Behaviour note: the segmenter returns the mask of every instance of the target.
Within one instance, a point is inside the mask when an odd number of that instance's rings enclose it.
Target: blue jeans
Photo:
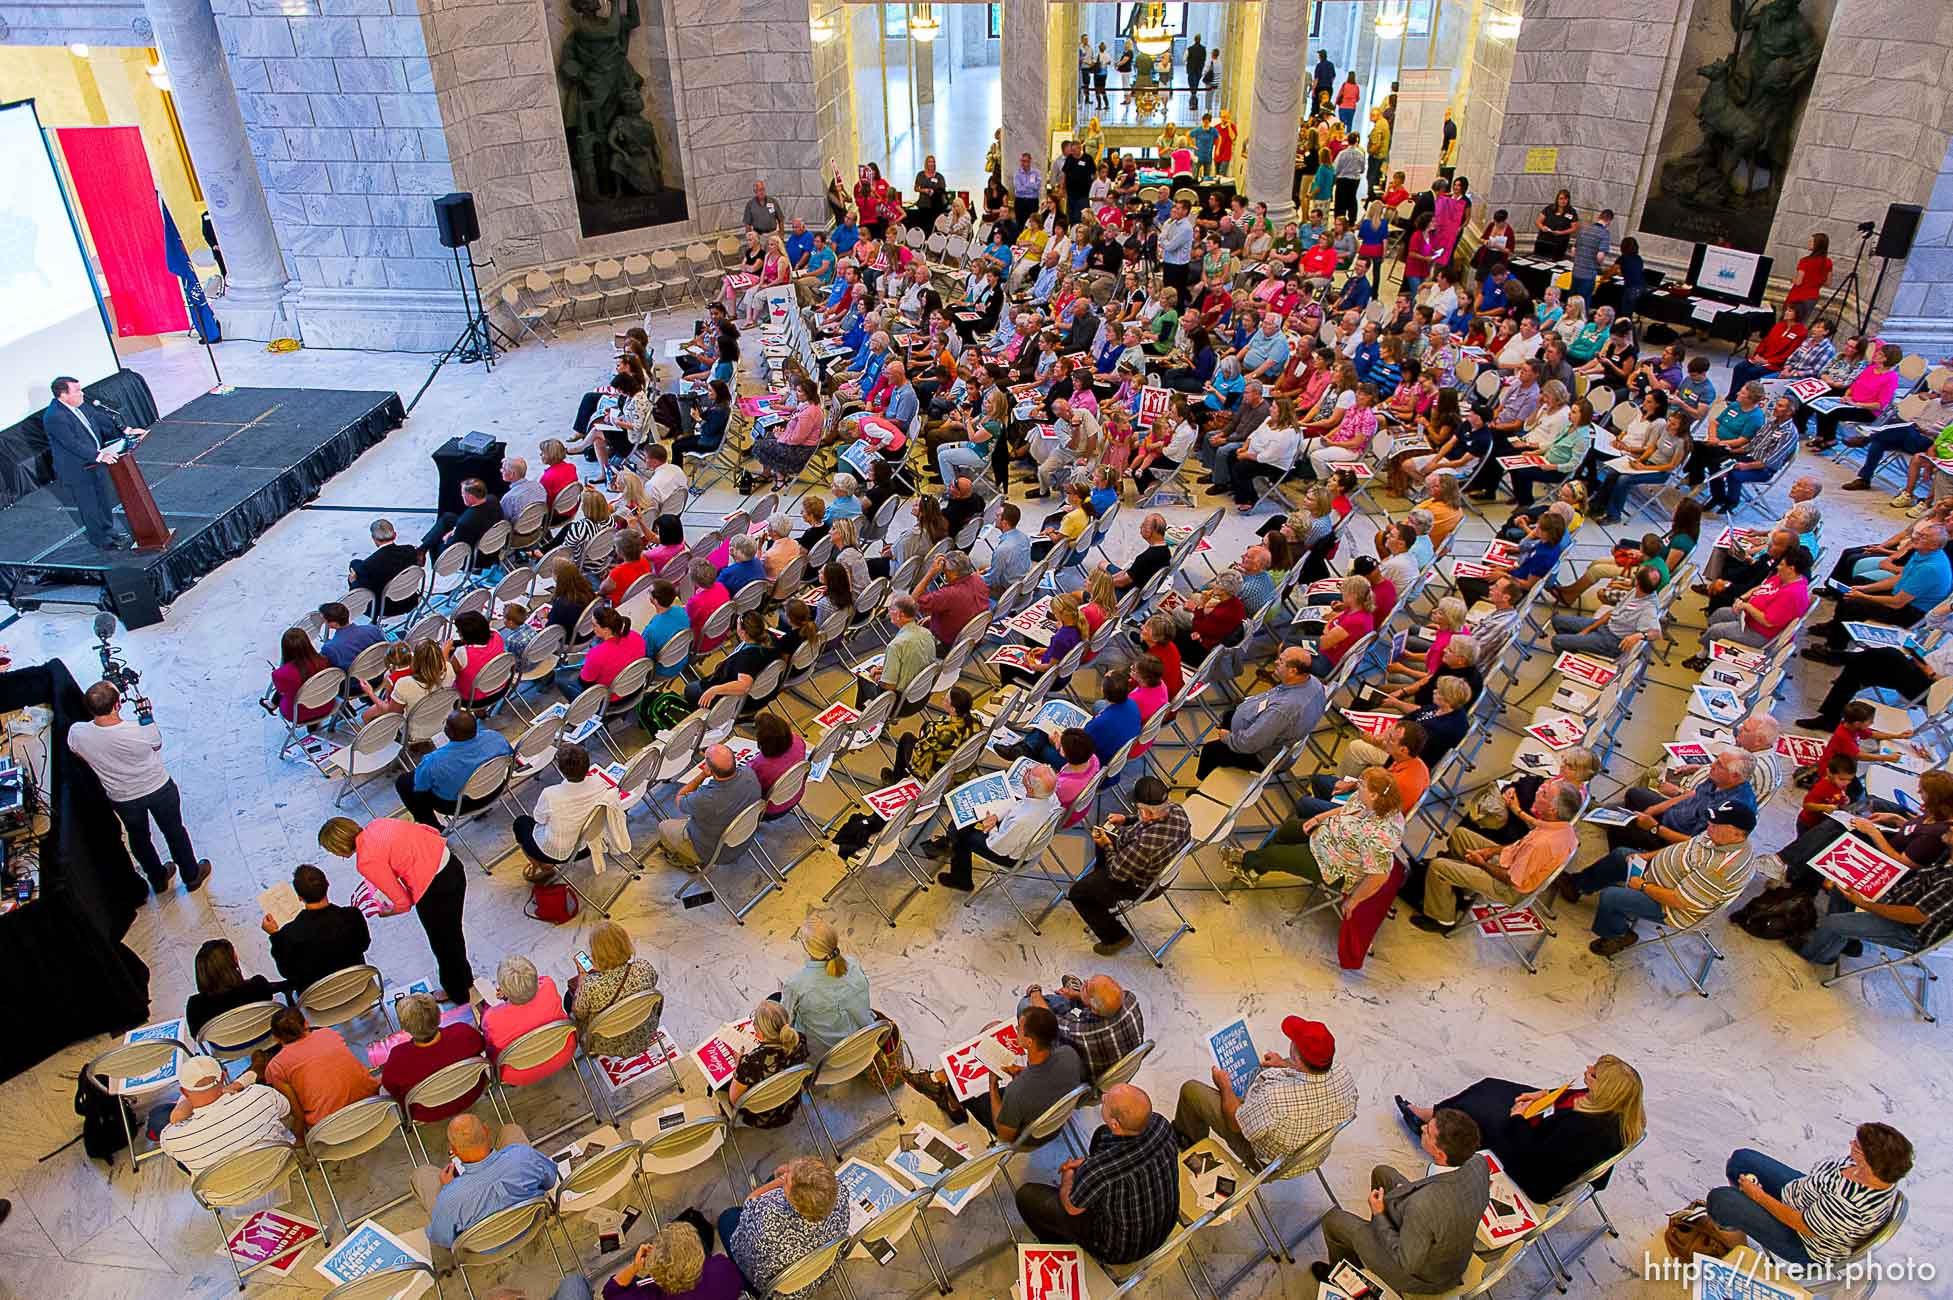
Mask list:
[[[1767,468],[1732,470],[1711,484],[1711,502],[1718,510],[1725,513],[1735,509],[1739,503],[1741,484],[1767,482],[1774,472]]]
[[[1621,640],[1607,624],[1592,632],[1583,631],[1594,619],[1582,614],[1557,614],[1552,617],[1555,634],[1550,644],[1555,651],[1591,654],[1611,659],[1619,656]]]
[[[1637,919],[1660,921],[1664,916],[1664,907],[1643,892],[1620,885],[1605,887],[1601,892],[1592,931],[1600,938],[1614,938],[1631,932]]]
[[[1609,853],[1582,871],[1568,873],[1563,877],[1577,887],[1582,895],[1594,894],[1607,887],[1620,885],[1628,878],[1629,854],[1628,850],[1616,850]]]
[[[946,444],[938,448],[937,459],[938,470],[945,484],[952,484],[957,476],[955,472],[958,468],[967,471],[974,481],[988,459],[974,444],[966,441]]]
[[[1749,382],[1765,379],[1777,373],[1774,368],[1744,360],[1732,363],[1730,392],[1736,392]]]
[[[1670,476],[1666,472],[1632,473],[1604,469],[1601,473],[1602,518],[1618,519],[1625,509],[1630,489],[1634,486],[1662,483]]]
[[[1353,108],[1337,108],[1337,116],[1346,130],[1353,128],[1357,110]]]
[[[1848,943],[1855,940],[1910,952],[1917,950],[1918,934],[1916,928],[1871,913],[1859,911],[1840,896],[1832,893],[1829,914],[1822,918],[1799,952],[1806,960],[1818,965],[1829,965],[1839,959]]]
[[[1552,467],[1525,467],[1510,471],[1509,477],[1516,505],[1524,507],[1533,503],[1535,486],[1541,484],[1556,485],[1568,475],[1568,470]]]
[[[1859,472],[1859,477],[1868,482],[1872,480],[1881,462],[1886,455],[1896,452],[1908,455],[1927,450],[1934,441],[1910,424],[1900,428],[1890,429],[1871,434],[1866,453]]]
[[[730,1243],[740,1221],[743,1208],[743,1201],[722,1212],[716,1221],[716,1226],[720,1245],[739,1268],[747,1289],[757,1294],[762,1292],[763,1288],[755,1285],[751,1279],[744,1277],[743,1268],[737,1256],[732,1255]]]
[[[1785,1184],[1803,1176],[1802,1172],[1751,1149],[1739,1149],[1730,1156],[1726,1165],[1727,1187],[1712,1189],[1706,1198],[1709,1215],[1720,1226],[1741,1231],[1771,1254],[1789,1263],[1807,1266],[1813,1262],[1798,1233],[1774,1217],[1766,1208],[1750,1199],[1736,1185],[1743,1174],[1755,1175],[1765,1193],[1778,1198]]]
[[[1594,296],[1596,289],[1596,279],[1592,277],[1571,276],[1570,282],[1569,296],[1579,296],[1587,305],[1590,316],[1592,312]]]

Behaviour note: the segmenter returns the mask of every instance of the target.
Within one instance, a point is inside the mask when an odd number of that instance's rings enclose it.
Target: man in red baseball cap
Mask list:
[[[1212,1071],[1212,1085],[1192,1079],[1182,1085],[1173,1123],[1185,1146],[1192,1146],[1212,1134],[1221,1137],[1249,1169],[1280,1160],[1355,1116],[1359,1093],[1352,1077],[1335,1060],[1335,1039],[1325,1024],[1290,1015],[1280,1025],[1290,1053],[1266,1052],[1244,1095],[1237,1095],[1228,1072],[1216,1066]]]

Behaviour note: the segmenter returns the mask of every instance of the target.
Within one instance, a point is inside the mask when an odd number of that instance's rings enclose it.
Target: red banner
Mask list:
[[[159,201],[140,129],[132,126],[58,128],[56,133],[93,247],[109,289],[111,310],[118,336],[125,337],[188,330],[189,320],[181,283],[167,267]]]

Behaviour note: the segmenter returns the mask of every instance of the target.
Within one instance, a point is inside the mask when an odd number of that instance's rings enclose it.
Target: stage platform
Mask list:
[[[101,551],[89,543],[56,484],[40,487],[0,512],[0,596],[29,607],[37,600],[73,600],[75,588],[105,590],[110,568],[132,568],[145,574],[161,604],[169,603],[203,576],[244,551],[277,520],[317,494],[322,485],[406,419],[397,392],[242,388],[226,393],[205,394],[154,423],[134,454],[174,535],[163,551]]]

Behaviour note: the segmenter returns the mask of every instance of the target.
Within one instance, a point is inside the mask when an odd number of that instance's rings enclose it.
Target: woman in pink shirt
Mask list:
[[[783,425],[770,435],[756,440],[753,449],[754,455],[771,475],[775,490],[783,489],[789,478],[798,476],[804,469],[821,441],[825,427],[824,412],[817,389],[812,380],[803,378],[798,383],[799,404]]]
[[[718,579],[719,567],[708,560],[693,560],[689,573],[695,589],[685,605],[693,638],[693,655],[701,655],[719,647],[730,633],[730,626],[715,637],[708,638],[703,635],[704,626],[712,614],[731,600],[730,594]]]
[[[300,628],[288,628],[281,637],[281,663],[272,673],[271,684],[279,715],[288,721],[307,723],[323,718],[335,710],[336,700],[299,710],[297,698],[304,683],[317,673],[330,670],[333,666],[315,648],[309,635]]]
[[[1061,805],[1070,807],[1100,770],[1100,764],[1089,736],[1081,728],[1067,728],[1060,733],[1057,747],[1067,762],[1056,774],[1056,796]],[[1068,827],[1081,825],[1091,813],[1090,801],[1085,801],[1063,823]]]
[[[1808,581],[1813,558],[1803,546],[1794,546],[1779,561],[1771,577],[1763,581],[1732,606],[1712,613],[1702,634],[1701,651],[1684,662],[1693,672],[1709,666],[1711,646],[1717,639],[1761,648],[1808,611],[1813,599]]]
[[[1873,420],[1893,402],[1900,376],[1896,368],[1905,356],[1902,348],[1886,343],[1878,350],[1869,366],[1862,370],[1846,389],[1841,406],[1817,414],[1817,449],[1833,445],[1839,421],[1863,422]]]
[[[526,957],[512,956],[503,959],[497,970],[498,1003],[477,1005],[477,1014],[492,1061],[524,1034],[546,1025],[567,1021],[562,998],[551,977],[539,976],[533,963]],[[521,1086],[541,1081],[570,1063],[576,1048],[575,1035],[569,1035],[559,1053],[535,1067],[499,1069],[501,1083]]]
[[[449,652],[455,667],[455,688],[464,702],[472,703],[482,698],[475,689],[475,679],[484,666],[497,656],[506,652],[500,633],[492,628],[485,615],[478,611],[468,611],[457,616],[454,623],[455,635]]]
[[[1318,677],[1328,677],[1356,642],[1374,629],[1376,620],[1373,589],[1370,580],[1354,575],[1343,579],[1340,598],[1335,607],[1336,613],[1319,639],[1311,671]]]
[[[466,876],[461,864],[449,851],[440,831],[406,819],[378,818],[363,827],[349,818],[335,817],[322,824],[317,841],[325,851],[341,858],[354,858],[359,873],[376,896],[385,900],[389,909],[376,915],[393,917],[413,908],[418,914],[437,962],[438,976],[448,1003],[466,1004],[473,982],[462,921]]]
[[[758,780],[762,794],[770,796],[775,784],[786,771],[806,757],[806,743],[782,717],[773,712],[760,713],[754,724],[759,753],[749,767]],[[779,803],[769,800],[763,815],[765,821],[785,815],[801,800],[797,793],[792,799]]]
[[[687,552],[682,519],[678,516],[667,514],[658,517],[653,527],[656,543],[645,550],[643,557],[649,562],[650,572],[665,577],[665,569],[678,556]]]
[[[583,688],[598,685],[609,686],[627,665],[646,656],[646,647],[642,635],[632,629],[628,620],[610,606],[603,606],[598,609],[594,617],[596,637],[586,654],[578,676]]]
[[[1164,681],[1164,665],[1158,657],[1152,654],[1143,654],[1134,662],[1131,673],[1132,686],[1129,697],[1138,705],[1142,728],[1169,702],[1170,696]],[[1152,746],[1135,744],[1130,757],[1137,758]]]

